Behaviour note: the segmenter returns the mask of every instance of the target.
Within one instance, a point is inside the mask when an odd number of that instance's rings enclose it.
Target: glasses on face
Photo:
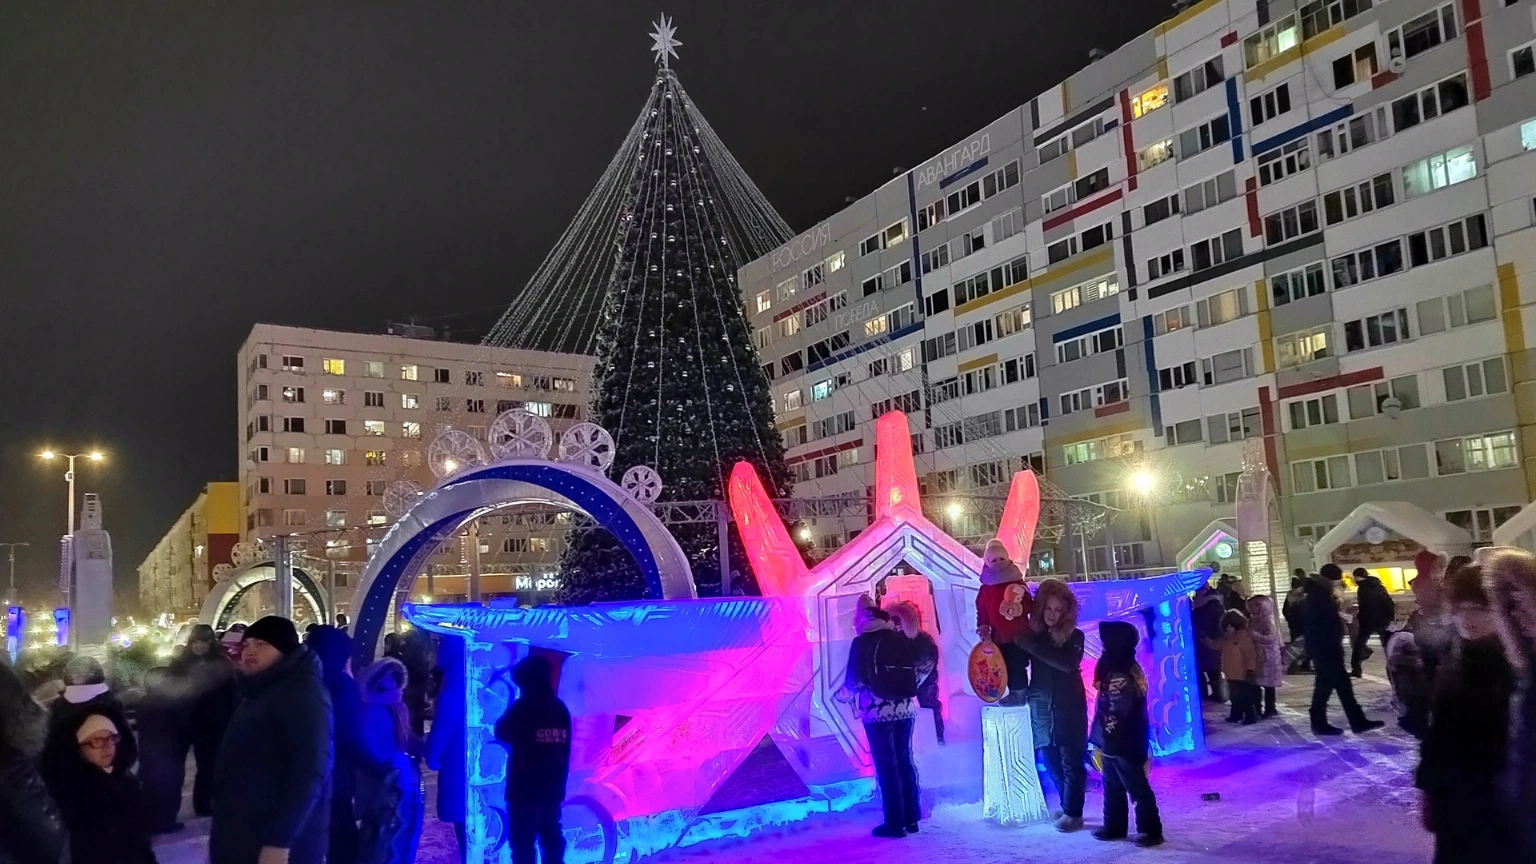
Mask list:
[[[80,743],[82,747],[94,750],[102,750],[111,747],[116,747],[121,740],[121,736],[116,734],[94,736]]]

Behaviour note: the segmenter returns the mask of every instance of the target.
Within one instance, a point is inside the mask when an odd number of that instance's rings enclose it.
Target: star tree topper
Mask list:
[[[675,38],[676,29],[671,19],[663,14],[653,25],[653,30],[650,35],[653,41],[652,51],[656,63],[663,68],[669,68],[669,57],[678,58],[675,48],[683,44]]]

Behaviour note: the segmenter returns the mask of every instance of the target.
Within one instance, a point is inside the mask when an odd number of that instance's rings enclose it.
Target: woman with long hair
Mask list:
[[[1521,706],[1511,718],[1503,777],[1505,812],[1509,815],[1518,861],[1536,861],[1536,558],[1522,550],[1507,550],[1494,554],[1484,565],[1494,623],[1504,649],[1504,654],[1516,676],[1516,698],[1511,704]]]
[[[1285,670],[1282,657],[1283,641],[1277,624],[1275,602],[1269,595],[1257,594],[1248,599],[1249,616],[1249,631],[1258,653],[1258,669],[1257,682],[1261,690],[1263,718],[1271,718],[1278,715],[1276,704],[1277,689],[1281,686]]]
[[[1078,603],[1068,584],[1058,579],[1047,578],[1039,584],[1032,607],[1030,632],[1017,638],[1016,644],[1028,655],[1031,669],[1028,702],[1031,708],[1032,730],[1037,756],[1045,763],[1060,798],[1061,810],[1054,824],[1059,831],[1068,832],[1081,829],[1086,781],[1087,716],[1086,697],[1080,669],[1084,652],[1084,634],[1077,627]]]

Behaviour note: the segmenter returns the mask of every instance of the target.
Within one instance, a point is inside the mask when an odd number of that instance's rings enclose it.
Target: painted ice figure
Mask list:
[[[921,714],[914,747],[926,790],[977,801],[982,777],[980,701],[970,691],[964,663],[974,642],[974,606],[981,560],[922,516],[906,416],[895,412],[879,419],[875,519],[855,540],[813,568],[805,567],[751,466],[737,465],[729,485],[730,503],[764,598],[681,599],[598,605],[578,608],[406,604],[405,616],[424,629],[464,638],[468,701],[466,738],[470,861],[505,860],[502,796],[506,758],[490,731],[511,695],[506,669],[528,651],[547,652],[559,661],[560,693],[576,718],[570,802],[595,814],[594,825],[572,829],[571,861],[628,860],[656,851],[845,808],[873,795],[872,770],[863,731],[849,707],[833,698],[842,683],[856,600],[884,579],[887,599],[912,599],[941,648],[940,683],[946,710],[947,746],[938,748],[926,712]],[[1088,642],[1083,675],[1088,682],[1098,649],[1095,621],[1111,616],[1133,621],[1143,635],[1140,659],[1148,677],[1154,755],[1193,749],[1203,744],[1189,635],[1189,593],[1210,574],[1200,571],[1133,580],[1073,584]],[[1000,532],[1013,557],[1023,559],[1033,539],[1039,508],[1038,485],[1031,473],[1015,476]],[[430,536],[452,529],[445,520],[408,517],[401,521]],[[465,499],[451,508],[459,516],[499,504]],[[415,544],[401,535],[390,552],[408,559]],[[409,572],[405,562],[380,561],[369,570]],[[433,506],[431,492],[412,509]],[[900,564],[911,573],[887,576]],[[607,478],[582,478],[600,487]]]

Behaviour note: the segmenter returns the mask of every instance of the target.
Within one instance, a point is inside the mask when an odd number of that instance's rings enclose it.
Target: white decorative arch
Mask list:
[[[198,620],[219,630],[227,628],[231,622],[223,621],[224,617],[248,591],[260,583],[276,581],[276,567],[271,558],[247,564],[220,581],[205,599]],[[314,621],[327,621],[326,605],[319,587],[307,573],[300,568],[292,567],[294,593],[304,601],[313,614]]]
[[[360,655],[371,656],[398,590],[415,575],[438,544],[477,517],[494,510],[521,505],[555,506],[583,513],[611,532],[635,559],[653,594],[667,600],[697,597],[689,562],[676,540],[645,503],[640,502],[597,469],[581,464],[524,458],[462,470],[420,496],[386,534],[370,559],[353,597],[354,633]]]

